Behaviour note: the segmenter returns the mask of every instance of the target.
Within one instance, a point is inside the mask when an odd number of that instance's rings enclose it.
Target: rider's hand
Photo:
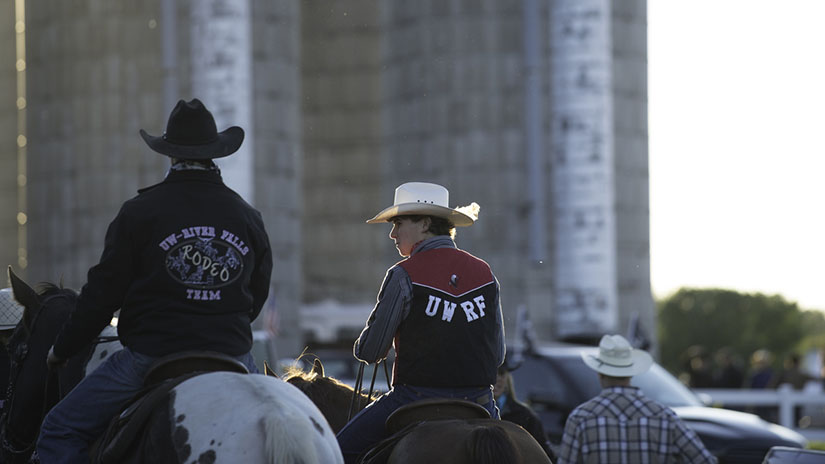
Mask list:
[[[55,354],[52,347],[49,352],[47,358],[47,364],[50,369],[58,368],[62,367],[66,364],[67,360],[60,357]]]

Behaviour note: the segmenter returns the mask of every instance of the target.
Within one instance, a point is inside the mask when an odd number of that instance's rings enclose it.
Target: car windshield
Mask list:
[[[514,374],[517,394],[529,402],[539,402],[566,405],[571,409],[577,405],[597,395],[601,390],[597,374],[585,365],[579,356],[551,356],[530,357]],[[662,367],[654,363],[650,370],[632,378],[631,383],[641,389],[647,397],[671,407],[692,406],[701,406],[701,403],[695,395]]]
[[[658,364],[654,363],[647,372],[634,376],[631,380],[631,384],[640,388],[647,397],[671,407],[690,406],[702,406],[701,402],[696,398],[694,394]],[[584,364],[579,356],[560,358],[559,362],[566,373],[574,378],[574,382],[580,390],[590,393],[596,392],[590,396],[595,396],[600,389],[598,382],[598,375]]]

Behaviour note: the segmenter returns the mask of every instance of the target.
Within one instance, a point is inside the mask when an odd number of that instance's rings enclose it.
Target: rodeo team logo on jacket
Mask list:
[[[159,244],[160,248],[166,251],[165,266],[171,277],[178,283],[198,289],[187,288],[187,299],[198,300],[221,300],[220,288],[230,284],[240,277],[244,267],[242,257],[249,253],[249,247],[232,232],[222,229],[220,234],[216,234],[216,228],[205,226],[185,228],[164,238]]]

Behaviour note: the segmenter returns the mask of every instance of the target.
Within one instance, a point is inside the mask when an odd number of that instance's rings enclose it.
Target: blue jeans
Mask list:
[[[492,417],[498,419],[499,413],[493,398],[492,388],[436,388],[418,387],[406,385],[394,385],[391,390],[370,404],[349,421],[336,435],[343,454],[346,464],[355,464],[360,455],[388,436],[385,430],[385,423],[390,414],[402,406],[417,401],[429,398],[445,398],[462,399],[477,403],[479,398],[486,396],[488,400],[482,406],[489,411]]]
[[[101,365],[79,383],[47,414],[42,425],[36,449],[41,462],[45,464],[79,463],[86,464],[90,463],[89,448],[97,438],[103,434],[110,421],[137,392],[142,389],[144,377],[150,367],[158,358],[143,355],[125,348],[114,353]],[[235,357],[247,366],[250,372],[258,372],[251,354]]]

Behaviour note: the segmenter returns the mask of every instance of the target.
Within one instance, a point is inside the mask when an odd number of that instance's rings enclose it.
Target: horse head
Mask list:
[[[284,380],[301,390],[321,411],[329,423],[333,431],[337,433],[348,421],[348,413],[354,392],[352,387],[334,378],[325,376],[323,366],[320,360],[316,358],[309,373],[299,367],[290,367],[286,369]],[[360,393],[359,410],[364,407],[372,400],[368,395]]]
[[[0,425],[1,462],[26,462],[33,449],[45,412],[59,400],[57,383],[47,383],[48,373],[46,362],[47,353],[74,306],[77,295],[73,290],[65,289],[53,284],[42,284],[37,291],[21,279],[8,267],[8,274],[14,297],[24,308],[23,315],[8,341],[7,347],[11,361],[6,399]]]

